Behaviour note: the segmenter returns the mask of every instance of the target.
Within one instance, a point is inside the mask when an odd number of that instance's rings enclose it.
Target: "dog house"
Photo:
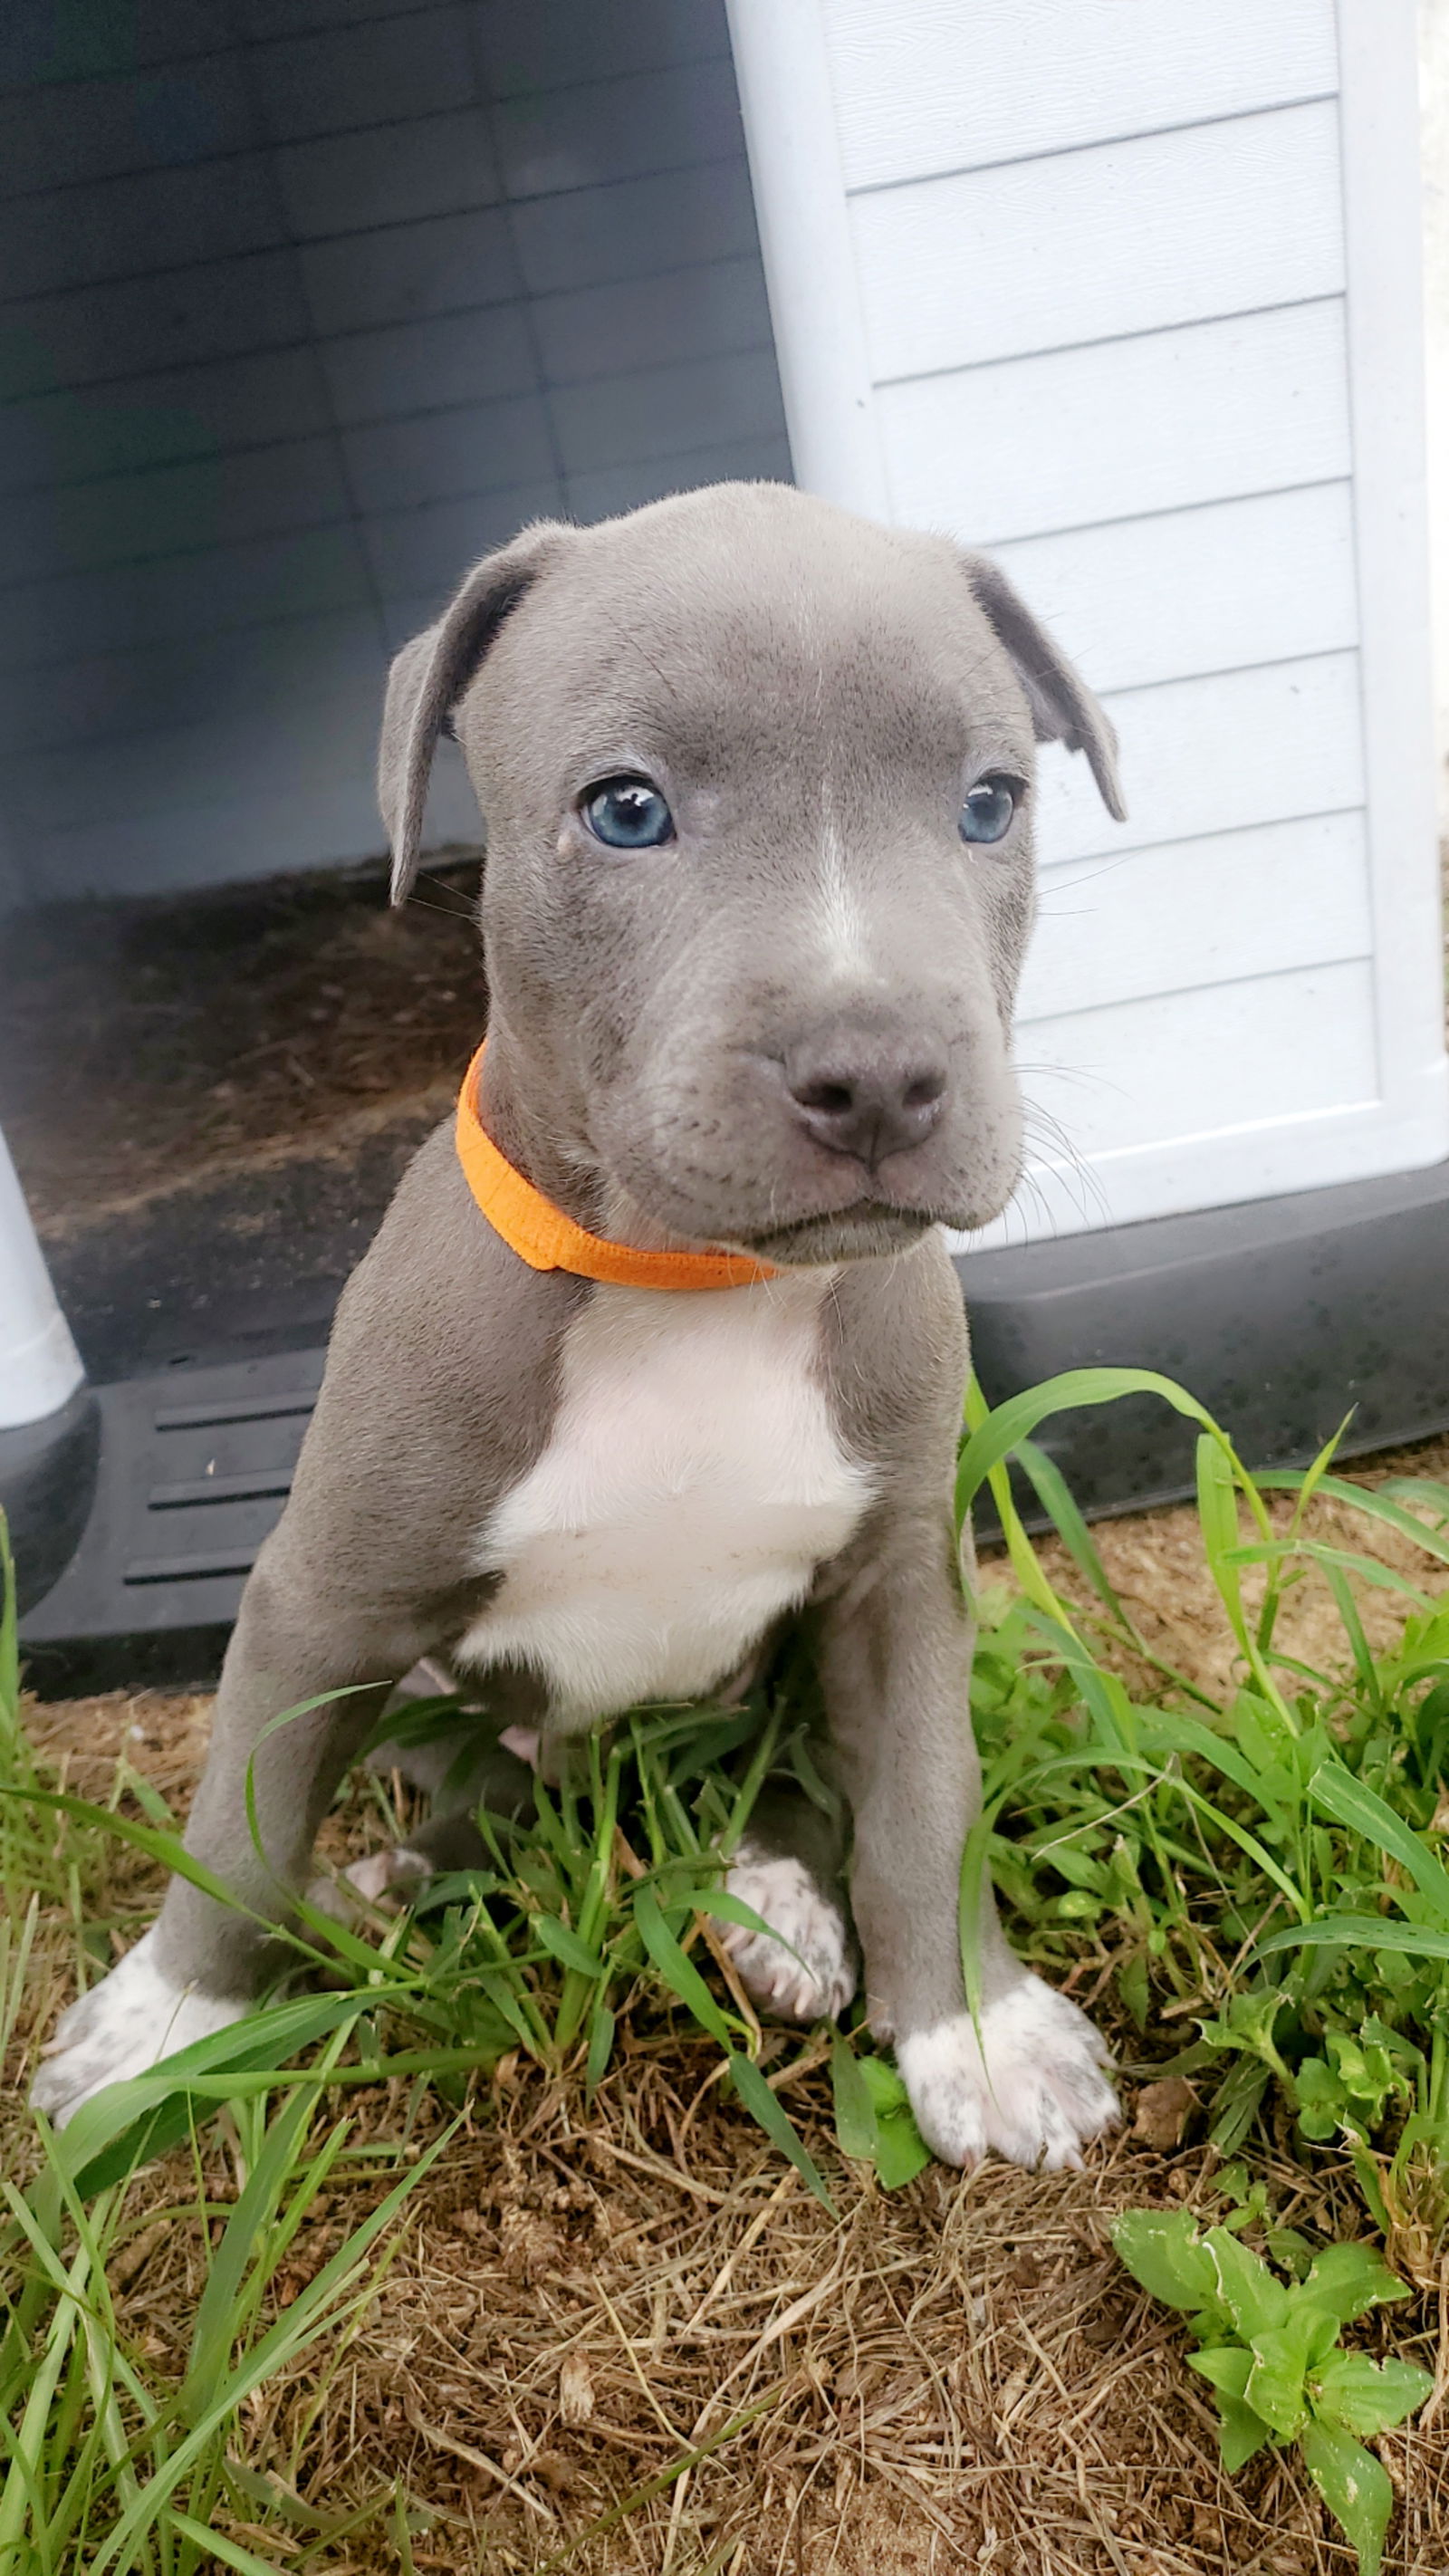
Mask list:
[[[541,512],[590,519],[721,476],[787,477],[869,515],[947,530],[995,552],[1104,697],[1120,733],[1131,820],[1114,827],[1055,747],[1043,754],[1041,919],[1026,980],[1018,1054],[1033,1115],[1033,1169],[1011,1212],[961,1262],[991,1391],[1092,1357],[1157,1363],[1190,1377],[1260,1455],[1295,1455],[1359,1397],[1364,1441],[1449,1423],[1449,1338],[1438,1281],[1449,1136],[1430,696],[1413,13],[1408,0],[1031,0],[548,0],[94,0],[13,0],[0,36],[0,266],[7,302],[0,567],[0,911],[189,889],[377,855],[372,752],[383,668],[474,557]],[[290,1350],[88,1392],[5,1161],[0,1163],[0,1478],[45,1575],[30,1638],[222,1624],[278,1501],[315,1380],[323,1316]],[[1061,1435],[1099,1505],[1170,1487],[1178,1463],[1130,1414],[1125,1432]],[[478,824],[459,766],[434,782],[431,845],[474,843]],[[156,1542],[148,1497],[211,1476],[213,1497]]]

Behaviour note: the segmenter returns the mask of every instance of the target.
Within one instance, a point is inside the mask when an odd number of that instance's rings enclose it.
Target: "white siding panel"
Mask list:
[[[1048,870],[1041,883],[1038,925],[1028,959],[1019,1007],[1024,1022],[1314,965],[1368,957],[1373,941],[1363,814],[1346,812],[1251,829]]]
[[[1000,544],[1017,537],[1343,476],[1351,465],[1342,302],[1333,300],[1087,348],[1054,352],[884,389],[878,398],[895,516],[900,524],[942,528],[978,545]]]
[[[1449,1101],[1426,743],[1413,0],[728,0],[753,165],[792,176],[764,242],[800,481],[842,504],[994,554],[1108,705],[1121,735],[1128,823],[1106,817],[1084,762],[1050,745],[1041,762],[1042,915],[1024,984],[1021,1054],[1043,1129],[1033,1181],[991,1235],[997,1242],[1335,1183],[1435,1160],[1449,1143]],[[820,290],[825,199],[851,250]],[[799,59],[824,57],[821,80],[787,79],[790,27]],[[854,447],[824,435],[849,410]]]
[[[1016,1054],[1034,1127],[1033,1152],[1049,1163],[1063,1159],[1055,1130],[1075,1152],[1088,1156],[1219,1132],[1370,1102],[1378,1092],[1371,969],[1366,963],[1349,962],[1309,968],[1194,992],[1166,994],[1026,1025],[1018,1030]]]
[[[823,0],[846,186],[876,186],[1289,103],[1333,90],[1337,70],[1333,0],[1171,0],[971,0],[892,0]]]
[[[996,550],[998,560],[1098,692],[1351,647],[1358,637],[1350,484],[1340,482],[1019,542]]]
[[[1128,822],[1118,827],[1106,815],[1082,757],[1049,745],[1041,761],[1037,848],[1043,863],[1182,839],[1362,805],[1364,795],[1358,656],[1342,654],[1189,680],[1113,696],[1108,706],[1119,733]]]
[[[1331,101],[914,185],[851,200],[851,218],[873,374],[882,382],[1058,347],[1334,294],[1343,286],[1344,258],[1336,108]]]

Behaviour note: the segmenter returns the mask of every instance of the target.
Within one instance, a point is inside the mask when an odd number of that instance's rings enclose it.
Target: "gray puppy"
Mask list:
[[[1067,2164],[1115,2115],[1099,2037],[1077,2008],[1021,1968],[984,1904],[980,2024],[968,2011],[957,1936],[959,1861],[980,1797],[950,1490],[968,1353],[959,1291],[940,1228],[977,1229],[1003,1209],[1019,1175],[1022,1118],[1009,1054],[1013,999],[1032,916],[1031,786],[1035,740],[1083,749],[1111,812],[1121,815],[1109,722],[996,568],[943,539],[883,530],[782,486],[722,485],[591,528],[538,524],[474,569],[442,619],[399,654],[388,685],[380,779],[400,899],[412,883],[435,741],[455,728],[488,826],[481,917],[491,1006],[478,1106],[486,1133],[556,1210],[613,1244],[750,1255],[774,1274],[750,1284],[675,1293],[531,1267],[483,1215],[447,1128],[422,1147],[339,1307],[324,1384],[287,1508],[247,1584],[186,1841],[245,1911],[174,1879],[155,1929],[62,2019],[34,2098],[60,2120],[99,2088],[244,2015],[284,1956],[266,1932],[305,1881],[314,1834],[350,1758],[412,1663],[437,1652],[488,1678],[475,1786],[521,1803],[529,1776],[496,1746],[499,1727],[528,1724],[555,1769],[563,1740],[639,1702],[719,1690],[791,1610],[810,1622],[824,1688],[826,1763],[849,1811],[849,1861],[805,1801],[773,1793],[728,1881],[784,1939],[734,1935],[740,1972],[761,2003],[809,2017],[840,2012],[855,1989],[858,1933],[871,2026],[892,2039],[922,2134],[944,2160]],[[417,1875],[444,1847],[437,1835],[369,1877]],[[345,1686],[351,1693],[267,1733],[278,1713]],[[244,1787],[252,1759],[262,1854],[249,1836]]]

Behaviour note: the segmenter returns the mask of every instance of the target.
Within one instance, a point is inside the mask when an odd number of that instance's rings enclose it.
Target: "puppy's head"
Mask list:
[[[388,686],[380,780],[399,900],[415,872],[429,764],[444,723],[457,732],[487,825],[482,913],[491,1018],[514,1078],[547,1108],[562,1157],[670,1235],[803,1263],[898,1251],[934,1221],[974,1229],[1002,1210],[1019,1176],[1021,1120],[1009,1049],[1012,1003],[1032,914],[1033,744],[1054,737],[1085,751],[1108,807],[1121,815],[1109,722],[995,567],[941,540],[885,530],[780,485],[720,485],[588,529],[542,523],[475,568],[443,619],[399,654]]]

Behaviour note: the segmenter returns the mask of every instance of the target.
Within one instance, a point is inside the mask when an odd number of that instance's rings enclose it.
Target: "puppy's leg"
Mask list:
[[[219,1687],[209,1757],[186,1832],[186,1847],[230,1892],[225,1904],[181,1877],[172,1878],[159,1920],[109,1975],[64,2014],[34,2085],[33,2100],[61,2124],[103,2085],[138,2074],[192,2041],[241,2019],[288,1955],[274,1928],[286,1922],[305,1875],[315,1833],[347,1764],[385,1703],[395,1678],[434,1640],[411,1618],[359,1607],[360,1587],[352,1590],[345,1610],[306,1580],[278,1531],[249,1581]],[[259,1836],[254,1842],[246,1812],[250,1774]],[[278,1727],[272,1722],[291,1708],[302,1712]]]
[[[822,1661],[829,1728],[855,1818],[851,1901],[864,1952],[867,2008],[876,2033],[891,2038],[922,2136],[946,2163],[971,2165],[990,2147],[1024,2166],[1077,2164],[1082,2144],[1109,2126],[1117,2113],[1099,2035],[1079,2009],[1024,1968],[1004,1941],[989,1886],[984,1891],[976,1937],[980,1979],[979,2031],[968,2008],[958,1933],[960,1866],[965,1839],[980,1810],[980,1776],[970,1717],[971,1628],[959,1596],[949,1525],[919,1514],[885,1530],[877,1550],[823,1614]]]
[[[777,1938],[721,1921],[716,1929],[752,1998],[769,2012],[806,2022],[839,2017],[856,1990],[859,1963],[844,1888],[846,1829],[844,1813],[828,1816],[795,1783],[768,1783],[757,1801],[747,1831],[726,1873],[725,1888],[750,1906]]]

